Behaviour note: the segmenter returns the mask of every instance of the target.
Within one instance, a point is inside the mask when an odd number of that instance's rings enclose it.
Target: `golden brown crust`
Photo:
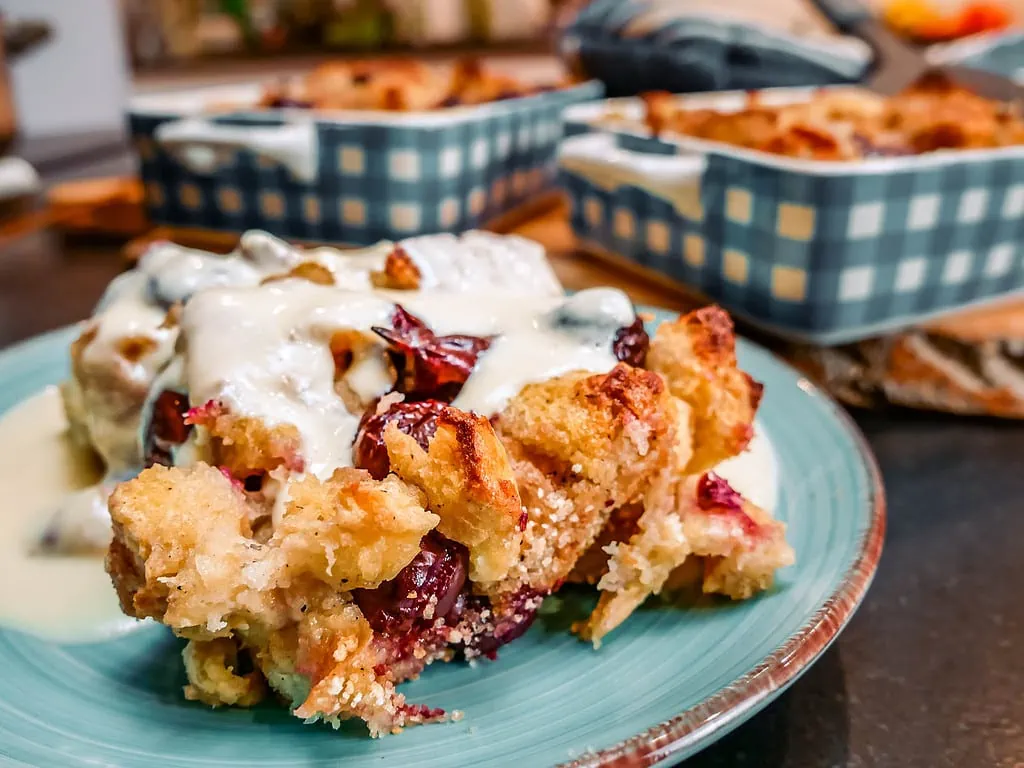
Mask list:
[[[911,155],[946,149],[988,148],[1024,144],[1024,122],[1018,109],[996,100],[986,99],[941,77],[929,76],[889,99],[866,91],[821,91],[799,104],[767,105],[757,92],[750,93],[746,107],[735,111],[681,107],[672,95],[661,92],[641,94],[645,107],[645,124],[655,135],[668,132],[786,156],[829,161],[850,161],[878,155]]]
[[[440,517],[438,532],[467,546],[470,556],[470,578],[475,582],[492,582],[503,578],[518,557],[520,547],[522,506],[507,454],[487,418],[448,407],[439,416],[436,432],[425,452],[415,439],[401,432],[396,424],[390,424],[384,434],[392,471],[404,480],[421,488],[427,496],[427,506]]]
[[[677,321],[663,323],[654,334],[647,358],[647,366],[663,376],[671,393],[687,403],[692,410],[694,453],[685,471],[689,474],[696,474],[707,470],[745,449],[753,435],[753,423],[763,390],[762,386],[737,367],[732,321],[724,310],[715,306],[709,306],[680,317]]]
[[[621,364],[607,374],[570,373],[541,384],[529,384],[508,405],[497,420],[497,429],[510,455],[527,517],[522,557],[505,581],[491,589],[492,594],[515,591],[525,585],[544,594],[565,580],[579,558],[593,543],[614,509],[639,500],[651,478],[678,461],[679,445],[688,446],[689,436],[680,413],[686,407],[668,394],[660,376]]]
[[[204,427],[209,438],[207,444],[210,462],[214,465],[227,468],[234,477],[241,479],[253,474],[264,474],[281,467],[301,472],[305,464],[301,454],[301,438],[297,428],[289,423],[269,426],[261,419],[233,414],[216,402],[211,402],[192,410],[188,415],[186,422]]]
[[[607,374],[591,375],[583,373],[568,374],[542,383],[527,385],[506,407],[497,421],[503,439],[514,442],[526,453],[544,457],[554,464],[551,468],[564,476],[587,480],[616,491],[616,507],[636,495],[644,476],[635,472],[620,476],[619,468],[632,459],[644,464],[660,460],[662,452],[653,448],[665,448],[661,439],[674,427],[665,410],[666,395],[664,382],[657,374],[620,364]]]
[[[305,261],[298,264],[286,273],[271,275],[262,280],[260,284],[265,284],[293,278],[302,279],[315,284],[329,286],[335,284],[334,275],[328,268],[314,261]]]
[[[398,290],[419,290],[421,283],[421,272],[407,251],[400,245],[396,245],[386,258],[383,271],[371,273],[371,281],[375,287],[383,289]]]
[[[425,510],[423,493],[391,475],[377,482],[365,471],[341,467],[326,482],[309,475],[289,486],[289,499],[268,543],[288,565],[288,579],[311,575],[321,582],[340,589],[373,588],[397,575],[420,551],[420,540],[439,523],[438,516]]]
[[[598,584],[602,594],[592,615],[573,629],[599,647],[602,638],[626,619],[648,596],[659,593],[668,585],[678,586],[687,582],[692,571],[688,563],[695,556],[703,560],[702,590],[706,593],[716,593],[743,600],[771,586],[776,569],[792,564],[795,556],[784,538],[785,526],[766,512],[729,489],[723,496],[701,495],[701,484],[709,481],[703,477],[680,477],[666,471],[649,489],[634,533],[627,539],[608,545],[605,550],[610,555],[606,571]],[[716,477],[713,484],[724,483]]]

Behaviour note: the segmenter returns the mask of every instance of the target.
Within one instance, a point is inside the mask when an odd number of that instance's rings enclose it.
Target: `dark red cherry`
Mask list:
[[[353,447],[353,460],[356,467],[368,470],[375,479],[383,479],[389,472],[390,464],[383,436],[386,427],[394,422],[402,432],[413,437],[425,451],[435,433],[439,416],[449,406],[437,400],[423,400],[415,402],[400,402],[393,404],[384,413],[377,413],[375,405],[366,411],[361,419]]]
[[[395,578],[372,590],[362,589],[353,591],[353,596],[370,625],[378,632],[390,635],[412,632],[417,626],[426,627],[438,618],[455,619],[453,609],[459,608],[460,593],[466,583],[468,567],[468,552],[466,548],[434,531],[422,539],[420,552]]]

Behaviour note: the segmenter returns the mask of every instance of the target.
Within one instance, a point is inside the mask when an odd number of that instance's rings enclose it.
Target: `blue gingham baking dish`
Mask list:
[[[635,265],[694,288],[749,321],[777,335],[822,345],[861,339],[976,303],[1024,290],[1024,147],[940,152],[912,157],[881,158],[852,163],[797,160],[684,137],[651,138],[620,131],[577,135],[564,142],[560,158],[561,180],[572,201],[571,225],[584,247],[621,256]],[[566,119],[594,124],[610,105],[626,116],[640,116],[639,100],[626,99],[574,107]],[[744,93],[685,98],[683,103],[729,109],[743,103]],[[807,99],[809,89],[779,89],[761,94],[765,102]]]
[[[871,57],[868,47],[860,41],[847,38],[817,40],[703,10],[688,9],[685,3],[667,3],[662,0],[595,0],[584,7],[564,28],[559,43],[560,52],[572,69],[603,81],[610,96],[628,96],[651,90],[689,92],[850,83],[859,81],[866,73]]]
[[[422,112],[321,112],[291,109],[252,110],[210,114],[211,103],[255,103],[262,87],[255,84],[146,95],[134,98],[127,111],[130,133],[139,157],[148,213],[153,222],[170,226],[235,231],[259,228],[287,238],[359,245],[431,233],[472,229],[518,205],[555,181],[557,147],[563,133],[562,112],[567,105],[601,96],[600,83],[587,83],[570,88],[481,105]]]
[[[985,70],[1024,82],[1024,32],[1016,31],[1008,31],[976,35],[956,42],[932,46],[928,52],[928,59],[935,64],[954,63],[967,67]]]

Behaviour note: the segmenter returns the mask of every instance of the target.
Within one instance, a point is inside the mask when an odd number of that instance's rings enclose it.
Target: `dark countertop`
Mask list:
[[[888,495],[888,534],[878,574],[860,610],[835,644],[789,691],[752,720],[686,764],[691,768],[734,766],[802,768],[893,766],[912,768],[1024,768],[1024,424],[895,411],[854,414],[879,459]],[[107,282],[124,267],[116,244],[68,244],[49,232],[37,232],[0,246],[0,347],[87,316]],[[124,158],[113,158],[86,170],[101,172],[124,168]],[[80,167],[61,175],[85,175]]]

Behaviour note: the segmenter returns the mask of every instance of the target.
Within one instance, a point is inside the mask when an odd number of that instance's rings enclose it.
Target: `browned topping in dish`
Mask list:
[[[394,247],[385,259],[384,269],[380,271],[371,273],[370,278],[375,287],[384,289],[401,290],[419,290],[422,276],[418,267],[405,249],[399,244]]]
[[[528,84],[510,76],[487,71],[475,58],[458,61],[450,72],[441,71],[418,61],[406,60],[332,61],[323,63],[304,76],[267,86],[259,106],[271,108],[289,108],[406,111],[415,111],[485,103],[519,97],[563,87],[565,83],[550,85]]]
[[[684,109],[672,94],[656,91],[642,95],[645,106],[644,124],[655,134],[674,133],[785,156],[816,160],[845,161],[884,156],[915,155],[946,149],[978,149],[1024,144],[1024,121],[1017,106],[986,99],[938,75],[923,78],[898,95],[887,98],[861,89],[821,90],[808,101],[783,105],[767,105],[758,91],[749,93],[745,107],[733,113],[714,109]]]

